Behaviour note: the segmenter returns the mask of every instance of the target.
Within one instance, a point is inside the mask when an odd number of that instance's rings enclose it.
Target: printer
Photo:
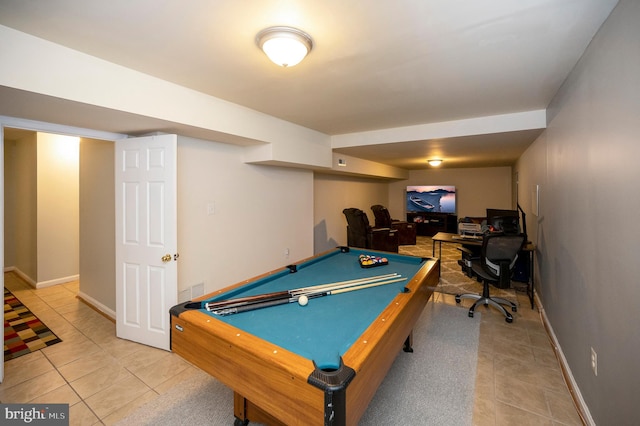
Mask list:
[[[472,237],[479,236],[483,234],[482,225],[478,223],[464,222],[458,222],[458,234],[464,237]]]

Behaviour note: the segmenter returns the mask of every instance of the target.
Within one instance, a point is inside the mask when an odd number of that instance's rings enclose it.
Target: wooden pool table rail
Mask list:
[[[172,350],[234,390],[234,413],[241,420],[249,419],[270,424],[298,424],[311,425],[324,423],[324,392],[306,382],[315,368],[312,361],[232,326],[200,311],[185,311],[176,316],[172,315]],[[345,365],[354,369],[356,374],[346,391],[346,419],[341,419],[341,424],[356,425],[363,414],[415,324],[438,283],[439,277],[438,259],[430,259],[427,266],[422,268],[407,284],[408,293],[399,293],[342,357]]]

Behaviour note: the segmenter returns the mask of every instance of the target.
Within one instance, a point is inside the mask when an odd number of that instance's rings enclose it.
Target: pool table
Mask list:
[[[411,335],[414,325],[438,283],[439,277],[438,260],[345,247],[338,248],[228,287],[194,300],[174,306],[171,310],[171,350],[234,390],[234,413],[237,426],[251,421],[268,424],[333,425],[356,425],[387,373],[401,348],[411,352]],[[309,299],[305,307],[295,302],[221,316],[201,307],[206,303],[383,275],[398,273],[404,280],[348,292]],[[384,257],[388,263],[375,267],[362,267],[360,255]]]

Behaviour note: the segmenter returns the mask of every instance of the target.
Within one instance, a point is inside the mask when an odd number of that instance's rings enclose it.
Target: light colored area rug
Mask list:
[[[460,426],[472,424],[480,320],[469,321],[465,309],[439,303],[430,303],[425,309],[414,331],[414,352],[409,354],[401,352],[396,359],[389,373],[377,392],[360,422],[361,425],[452,425]]]
[[[469,277],[463,273],[458,262],[461,257],[461,251],[458,250],[459,244],[443,243],[441,257],[441,276],[439,285],[436,290],[442,293],[453,294],[473,293],[478,294],[482,293],[483,285],[474,278]],[[399,253],[402,254],[425,257],[432,257],[433,249],[433,244],[430,237],[418,236],[416,245],[407,245],[399,247]],[[512,282],[512,288],[504,289],[500,289],[494,286],[490,286],[490,290],[491,296],[504,298],[513,302],[519,306],[516,294],[516,291],[526,292],[526,283]],[[440,255],[439,244],[436,242],[435,257]]]
[[[470,321],[466,314],[465,309],[439,303],[429,302],[414,329],[414,353],[400,352],[361,420],[360,425],[383,425],[396,424],[471,425],[472,423],[480,319]],[[233,393],[215,379],[204,373],[160,396],[118,423],[118,425],[233,425]]]

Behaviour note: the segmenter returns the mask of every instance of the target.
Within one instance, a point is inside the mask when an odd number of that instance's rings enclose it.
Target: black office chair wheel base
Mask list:
[[[508,323],[512,323],[513,321],[513,317],[509,316],[507,316],[506,318],[505,316],[505,321]]]
[[[461,301],[460,295],[456,295],[455,298],[456,303],[460,303]]]
[[[512,306],[511,308],[512,312],[517,312],[517,308],[516,306]]]
[[[474,317],[474,312],[470,311],[469,310],[468,315],[471,319],[472,318]]]

